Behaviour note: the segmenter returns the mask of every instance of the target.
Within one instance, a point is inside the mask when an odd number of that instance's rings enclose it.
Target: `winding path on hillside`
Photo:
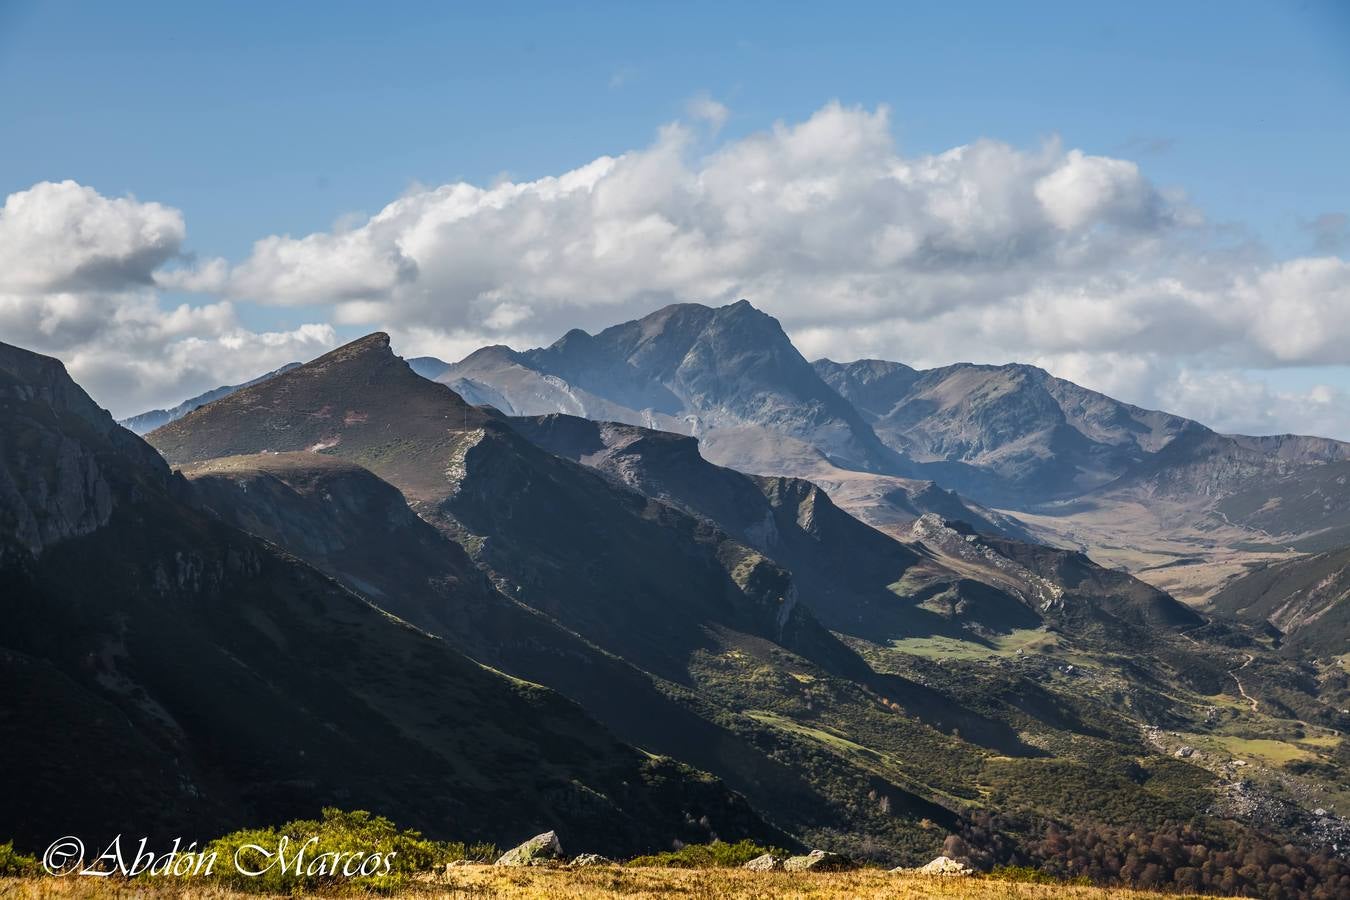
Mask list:
[[[1253,712],[1259,712],[1259,706],[1258,701],[1247,693],[1237,673],[1244,669],[1254,661],[1255,657],[1251,654],[1246,654],[1246,659],[1242,665],[1234,669],[1230,670],[1228,674],[1232,677],[1237,685],[1240,695],[1250,703]]]

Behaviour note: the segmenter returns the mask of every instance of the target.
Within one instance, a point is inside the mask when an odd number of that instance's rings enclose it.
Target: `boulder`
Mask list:
[[[604,856],[593,853],[586,853],[578,856],[571,860],[568,864],[569,867],[586,867],[616,865],[614,861]]]
[[[821,850],[813,850],[807,855],[790,857],[783,862],[782,867],[788,871],[838,871],[853,868],[852,862],[841,855]]]
[[[505,853],[495,861],[496,866],[528,866],[549,864],[560,861],[563,855],[559,838],[554,831],[548,831],[532,838]]]
[[[765,853],[743,864],[742,868],[750,870],[765,871],[780,870],[784,868],[784,860],[771,853]]]
[[[974,871],[965,863],[959,860],[953,859],[944,855],[938,857],[914,871],[922,875],[945,876],[967,876],[972,875]]]

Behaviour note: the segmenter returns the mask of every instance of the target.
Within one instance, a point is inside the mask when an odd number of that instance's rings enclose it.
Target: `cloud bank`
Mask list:
[[[110,199],[72,181],[40,184],[9,196],[0,212],[0,340],[61,358],[74,377],[119,417],[178,400],[218,385],[245,380],[293,359],[311,357],[336,343],[336,331],[328,324],[306,325],[289,332],[257,333],[240,326],[231,301],[167,306],[162,302],[156,273],[179,254],[187,230],[178,210],[129,198]]]
[[[1318,431],[1350,439],[1350,404],[1341,385],[1290,393],[1270,388],[1255,372],[1302,366],[1350,366],[1350,263],[1336,253],[1337,214],[1318,219],[1319,256],[1276,261],[1260,245],[1213,226],[1179,192],[1158,187],[1133,161],[1083,152],[1052,141],[1027,149],[985,139],[935,155],[905,156],[895,143],[888,112],[828,104],[806,120],[710,146],[730,112],[704,95],[689,103],[690,124],[668,124],[648,147],[599,159],[554,177],[481,186],[461,182],[409,192],[357,225],[308,235],[262,237],[244,261],[178,262],[185,231],[180,214],[157,204],[108,199],[75,184],[41,185],[10,198],[0,219],[0,261],[21,260],[0,284],[0,326],[42,335],[88,367],[94,348],[137,347],[197,340],[220,347],[228,334],[249,348],[302,349],[334,340],[333,327],[390,330],[400,352],[456,358],[487,342],[526,346],[549,342],[571,327],[600,328],[676,301],[727,302],[744,297],[778,317],[808,357],[884,357],[923,366],[959,361],[1026,361],[1136,403],[1162,406],[1227,429]],[[243,305],[326,307],[328,321],[283,334],[260,335],[240,330],[233,310]],[[204,305],[158,309],[156,288],[209,294]],[[12,255],[5,236],[23,234]]]

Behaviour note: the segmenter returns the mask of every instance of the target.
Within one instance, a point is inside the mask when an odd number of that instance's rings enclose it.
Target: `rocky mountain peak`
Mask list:
[[[440,497],[445,491],[445,462],[460,434],[481,428],[492,416],[468,404],[448,386],[424,379],[391,351],[387,334],[377,333],[358,339],[292,371],[231,394],[151,433],[147,439],[173,463],[180,465],[215,457],[264,452],[328,453],[354,459],[400,487],[410,499]],[[416,453],[390,442],[397,429],[406,437],[417,435]]]

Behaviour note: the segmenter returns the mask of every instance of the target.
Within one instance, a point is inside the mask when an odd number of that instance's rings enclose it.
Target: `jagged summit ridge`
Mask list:
[[[878,440],[854,408],[824,383],[787,337],[777,320],[743,301],[717,308],[690,303],[669,305],[643,318],[607,328],[594,335],[574,328],[549,347],[520,352],[488,347],[453,365],[440,381],[490,387],[513,415],[537,415],[560,412],[701,436],[717,435],[723,439],[706,445],[704,449],[721,463],[749,465],[758,447],[785,434],[837,462],[865,471],[898,472],[904,463]]]

